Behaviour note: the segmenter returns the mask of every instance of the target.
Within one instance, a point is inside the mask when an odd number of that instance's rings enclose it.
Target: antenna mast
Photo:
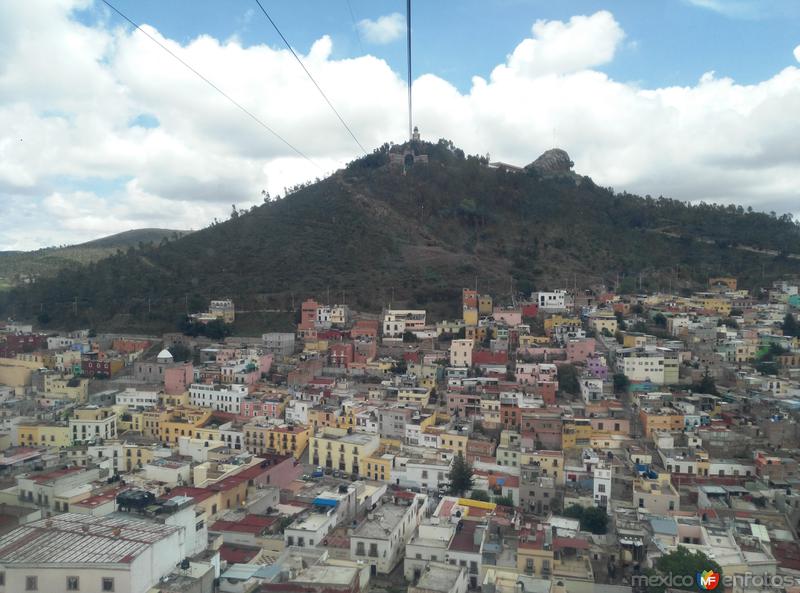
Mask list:
[[[409,140],[412,140],[413,136],[412,121],[412,75],[411,52],[411,0],[407,0],[407,51],[408,73],[408,128]]]

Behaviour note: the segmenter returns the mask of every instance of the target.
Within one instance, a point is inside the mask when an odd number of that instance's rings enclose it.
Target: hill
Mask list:
[[[0,290],[35,279],[53,276],[62,270],[71,270],[85,264],[100,260],[113,254],[118,250],[149,243],[159,243],[165,239],[177,239],[187,232],[168,229],[145,228],[127,231],[79,244],[61,247],[51,247],[28,252],[20,251],[0,251]]]
[[[800,270],[800,230],[791,218],[746,211],[740,207],[705,204],[693,205],[665,198],[640,197],[597,186],[590,178],[571,173],[569,157],[551,158],[518,171],[488,166],[484,158],[467,156],[444,139],[437,144],[421,143],[414,149],[428,155],[429,162],[413,164],[406,173],[391,164],[388,144],[326,179],[231,219],[164,244],[134,248],[0,296],[0,314],[31,318],[45,311],[55,325],[106,328],[171,328],[184,312],[203,310],[210,298],[230,296],[239,309],[258,313],[296,308],[306,296],[349,303],[359,309],[376,310],[388,304],[430,307],[435,315],[458,315],[460,287],[475,285],[500,297],[560,286],[620,285],[620,289],[702,286],[709,275],[736,274],[743,286],[753,286]]]

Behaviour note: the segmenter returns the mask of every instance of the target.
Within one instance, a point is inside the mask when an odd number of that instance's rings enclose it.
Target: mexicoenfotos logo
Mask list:
[[[696,580],[697,584],[701,589],[709,591],[716,589],[720,581],[720,574],[710,570],[705,570],[701,573],[700,571],[696,575]]]

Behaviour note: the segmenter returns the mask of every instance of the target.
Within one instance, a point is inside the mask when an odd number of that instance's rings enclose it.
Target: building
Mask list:
[[[117,415],[110,409],[91,405],[75,409],[72,416],[69,420],[69,427],[72,434],[72,444],[93,442],[99,439],[112,439],[117,437]]]
[[[310,456],[312,464],[342,471],[348,474],[361,475],[365,459],[371,456],[378,448],[380,441],[378,435],[352,432],[348,429],[342,429],[326,427],[310,438]]]
[[[474,347],[474,340],[470,339],[455,339],[451,341],[450,354],[450,367],[472,367],[472,355]]]
[[[421,574],[418,579],[414,579],[414,584],[408,588],[408,593],[466,593],[469,583],[466,569],[460,566],[453,566],[439,562],[427,564],[424,571]]]
[[[158,406],[159,402],[159,394],[154,391],[142,391],[132,388],[126,388],[123,392],[116,394],[115,399],[116,404],[125,406],[132,409],[141,408],[154,408]]]
[[[391,339],[402,339],[404,333],[418,331],[424,329],[426,322],[426,310],[394,310],[390,309],[385,312],[383,320],[383,337]]]
[[[403,498],[403,504],[388,503],[380,506],[369,514],[366,520],[355,528],[350,538],[350,559],[370,565],[371,574],[390,574],[404,556],[406,545],[415,532],[425,513],[427,495],[407,493],[411,495]]]
[[[194,406],[210,408],[214,410],[238,414],[241,408],[242,403],[249,393],[248,386],[239,384],[227,384],[223,385],[219,384],[210,385],[202,384],[192,384],[189,390],[190,398],[190,404]]]
[[[153,522],[143,519],[114,514],[101,517],[70,513],[62,514],[22,526],[0,538],[0,573],[4,578],[0,590],[6,593],[80,591],[103,593],[145,593],[186,558],[196,552],[187,548],[186,540],[195,541],[195,511],[189,508],[192,522],[187,526]]]
[[[285,424],[277,425],[254,422],[244,425],[245,436],[244,441],[245,447],[249,452],[260,455],[266,453],[276,453],[282,455],[291,455],[296,459],[300,459],[307,447],[311,431],[308,426],[297,424]]]
[[[565,290],[558,290],[550,292],[540,292],[532,294],[533,300],[537,305],[540,311],[557,311],[566,309],[568,305],[567,300],[567,294]]]
[[[634,505],[656,515],[665,515],[672,511],[680,510],[680,496],[672,484],[668,473],[657,474],[651,471],[638,477],[634,482],[632,496]]]

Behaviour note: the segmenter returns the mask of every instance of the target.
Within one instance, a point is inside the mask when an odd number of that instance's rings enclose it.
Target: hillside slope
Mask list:
[[[105,259],[0,296],[0,314],[32,317],[45,310],[54,324],[122,327],[145,323],[171,327],[182,313],[204,309],[209,298],[231,296],[240,310],[287,309],[309,296],[346,302],[360,309],[377,309],[390,303],[431,307],[439,315],[457,315],[459,288],[476,284],[500,297],[545,287],[620,283],[632,290],[634,277],[643,287],[700,285],[709,275],[734,274],[746,286],[800,270],[800,231],[791,218],[744,212],[741,208],[709,205],[690,206],[677,201],[617,194],[575,174],[542,177],[535,169],[515,173],[488,167],[482,159],[466,156],[446,141],[417,147],[431,158],[429,164],[416,164],[405,174],[387,165],[386,147],[357,161],[335,175],[284,198],[166,244],[117,253]]]
[[[125,249],[152,242],[159,243],[165,239],[176,239],[186,234],[186,231],[152,228],[143,228],[123,232],[80,244],[58,247],[46,248],[28,252],[20,251],[0,251],[0,289],[7,288],[22,283],[27,279],[53,276],[63,269],[75,269],[81,265],[100,260],[114,253],[119,249]]]

